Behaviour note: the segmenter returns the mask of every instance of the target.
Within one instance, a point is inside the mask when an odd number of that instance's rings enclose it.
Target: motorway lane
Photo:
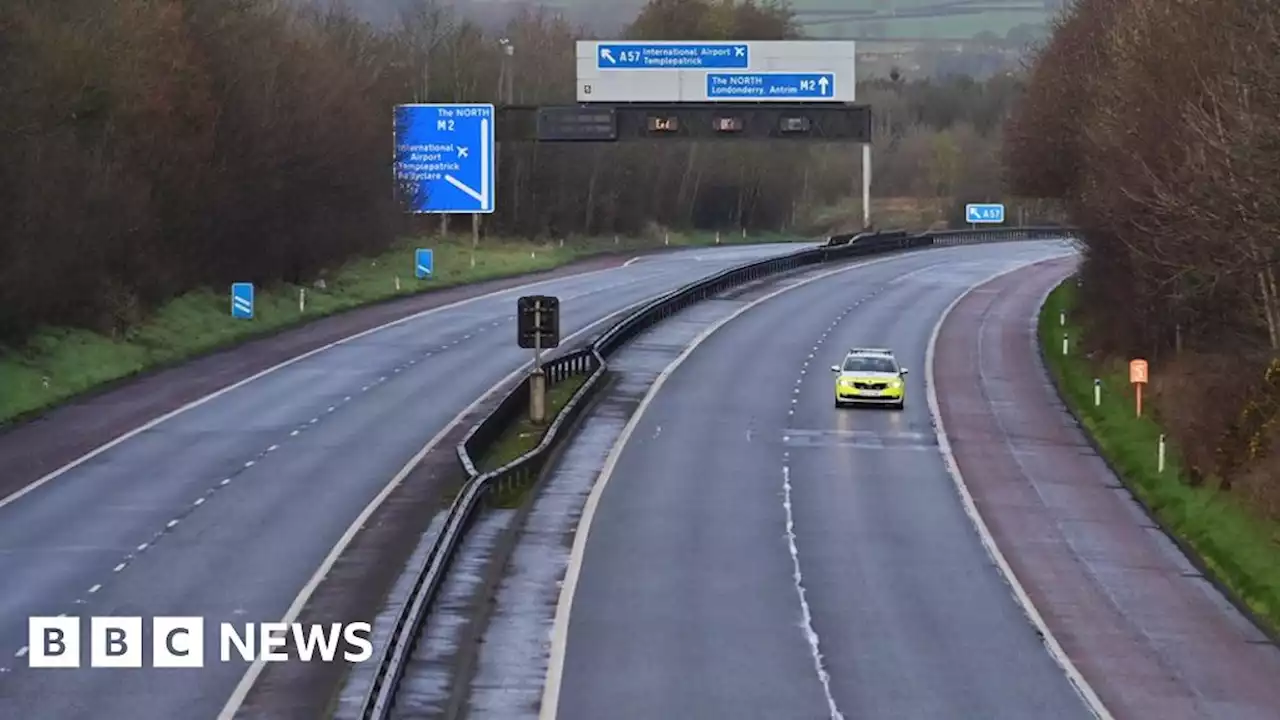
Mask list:
[[[569,720],[604,718],[976,718],[1089,718],[1087,711],[1024,617],[978,541],[938,452],[923,387],[925,347],[933,327],[951,300],[995,272],[1066,251],[1060,242],[942,249],[856,269],[789,291],[753,309],[716,332],[675,371],[655,397],[618,460],[592,521],[570,617],[557,717]],[[834,410],[831,366],[853,345],[891,346],[910,370],[906,410]]]
[[[0,718],[197,718],[214,717],[245,669],[243,663],[216,664],[217,639],[208,639],[205,670],[34,670],[26,668],[26,617],[33,615],[203,615],[211,621],[277,621],[350,522],[402,465],[464,407],[528,358],[513,342],[514,298],[529,291],[560,295],[564,336],[636,302],[734,264],[799,249],[795,244],[681,251],[610,270],[549,281],[533,289],[519,288],[411,320],[325,351],[216,398],[131,439],[0,509],[0,705]]]

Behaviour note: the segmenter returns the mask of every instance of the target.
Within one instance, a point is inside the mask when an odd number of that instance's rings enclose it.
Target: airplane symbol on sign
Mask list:
[[[468,157],[469,148],[465,146],[458,146],[457,150],[459,158],[464,158]]]
[[[741,46],[735,48],[736,56],[745,56],[746,48]]]

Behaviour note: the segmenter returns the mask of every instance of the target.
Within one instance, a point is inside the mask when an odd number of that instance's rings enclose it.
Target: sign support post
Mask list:
[[[541,331],[534,334],[533,365],[530,382],[530,421],[536,425],[543,424],[546,420],[546,377],[542,364]],[[541,327],[543,309],[540,300],[536,300],[534,306],[537,326]]]
[[[872,170],[871,145],[869,142],[862,145],[862,193],[864,229],[870,229],[871,225],[871,174]]]
[[[548,419],[547,394],[548,381],[542,358],[543,350],[559,346],[559,299],[554,296],[537,295],[520,297],[517,304],[517,334],[519,347],[533,350],[533,364],[529,378],[529,420],[536,425],[544,424]]]
[[[1140,359],[1132,359],[1129,365],[1130,382],[1135,386],[1135,401],[1136,417],[1142,417],[1142,395],[1143,387],[1148,381],[1148,364],[1146,360]]]

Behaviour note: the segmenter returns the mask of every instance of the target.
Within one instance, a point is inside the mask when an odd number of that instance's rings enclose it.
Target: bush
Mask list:
[[[1004,163],[1015,193],[1060,198],[1085,234],[1082,307],[1095,348],[1113,357],[1150,357],[1160,387],[1159,408],[1175,437],[1205,474],[1230,487],[1238,477],[1259,477],[1251,468],[1266,459],[1249,449],[1268,442],[1275,403],[1251,410],[1248,400],[1272,396],[1268,364],[1280,349],[1280,294],[1274,269],[1280,258],[1280,50],[1280,5],[1262,0],[1081,0],[1066,11],[1031,66],[1027,90],[1005,127]],[[1272,480],[1269,494],[1280,494],[1280,484]]]

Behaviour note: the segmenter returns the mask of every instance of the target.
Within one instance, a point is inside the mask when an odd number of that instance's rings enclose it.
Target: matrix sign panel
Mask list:
[[[651,42],[579,41],[577,45],[577,98],[579,102],[726,102],[799,101],[855,103],[856,71],[855,43],[846,41]]]

